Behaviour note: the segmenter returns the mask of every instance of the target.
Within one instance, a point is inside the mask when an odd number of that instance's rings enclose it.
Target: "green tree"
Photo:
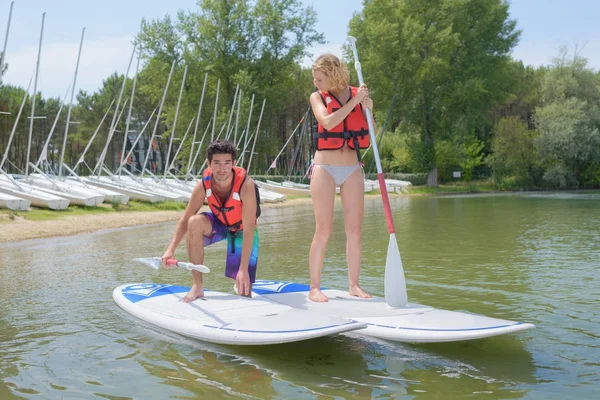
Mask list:
[[[400,99],[395,107],[396,123],[401,119],[414,126],[421,132],[420,154],[414,157],[429,174],[428,185],[437,186],[437,141],[464,142],[455,138],[480,132],[487,123],[488,114],[493,106],[508,96],[508,82],[504,79],[510,71],[508,67],[510,50],[516,45],[520,32],[515,29],[516,21],[509,19],[508,2],[501,0],[374,0],[365,3],[362,13],[356,15],[350,22],[350,33],[358,39],[357,43],[366,80],[373,90],[373,99],[384,104],[397,92]]]
[[[586,67],[588,61],[576,55],[571,59],[567,58],[566,50],[563,49],[559,57],[555,59],[551,68],[545,73],[542,83],[542,104],[536,108],[536,123],[540,134],[534,143],[545,171],[544,179],[553,185],[562,187],[589,183],[581,180],[582,172],[597,168],[600,161],[600,86],[597,75]]]
[[[275,153],[306,110],[308,95],[306,87],[313,80],[299,65],[311,44],[323,42],[322,34],[316,32],[316,15],[312,7],[303,8],[299,0],[256,1],[242,0],[200,0],[197,11],[179,12],[175,23],[169,17],[144,23],[143,32],[135,39],[143,52],[146,63],[143,73],[151,77],[140,91],[155,97],[157,93],[162,93],[164,78],[173,60],[178,64],[177,70],[182,71],[184,62],[188,67],[188,76],[178,125],[183,129],[196,114],[205,73],[209,73],[205,110],[210,110],[216,96],[217,79],[221,81],[219,97],[218,126],[226,122],[238,84],[243,94],[240,120],[246,121],[251,95],[256,94],[251,126],[255,128],[263,99],[267,100],[257,144],[257,152],[265,154],[264,158],[257,159],[258,165],[268,163],[266,153]],[[164,119],[169,126],[172,122],[176,100],[171,98],[165,108]],[[201,118],[201,126],[207,126],[213,111],[204,111]]]
[[[537,135],[536,131],[528,129],[528,125],[518,117],[513,116],[500,119],[496,125],[494,137],[492,144],[492,153],[487,157],[486,161],[492,169],[495,179],[499,182],[508,177],[515,177],[518,183],[525,184],[535,184],[539,179],[538,173],[536,152],[534,146],[534,142]]]

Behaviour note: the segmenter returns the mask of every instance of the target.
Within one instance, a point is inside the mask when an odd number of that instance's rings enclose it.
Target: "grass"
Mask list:
[[[137,201],[129,201],[127,205],[115,204],[103,204],[99,206],[92,207],[70,206],[64,210],[56,210],[40,209],[32,207],[30,211],[0,210],[0,223],[8,223],[17,219],[22,219],[33,221],[39,221],[54,220],[69,216],[75,216],[96,214],[120,212],[135,212],[172,211],[184,210],[187,204],[167,201],[155,204]]]

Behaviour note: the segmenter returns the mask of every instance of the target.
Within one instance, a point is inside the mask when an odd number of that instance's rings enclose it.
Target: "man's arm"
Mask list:
[[[257,201],[255,191],[255,184],[249,177],[243,185],[240,195],[243,204],[242,211],[243,234],[242,253],[240,266],[240,270],[248,271],[248,267],[254,240],[254,231],[256,227]]]
[[[189,218],[197,214],[203,204],[205,197],[205,191],[201,180],[199,181],[194,188],[189,202],[175,229],[172,239],[165,253],[170,252],[171,256],[173,254],[187,232]]]

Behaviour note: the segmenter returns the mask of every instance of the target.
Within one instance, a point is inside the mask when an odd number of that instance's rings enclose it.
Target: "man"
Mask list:
[[[259,237],[257,227],[257,218],[260,214],[258,190],[243,168],[235,167],[236,149],[230,141],[218,140],[209,145],[207,152],[208,168],[204,171],[202,181],[196,184],[189,202],[183,215],[178,222],[171,242],[162,257],[163,263],[168,268],[165,263],[167,259],[172,258],[177,247],[186,234],[187,248],[189,261],[194,264],[204,264],[204,247],[225,239],[228,241],[225,275],[235,280],[235,287],[239,295],[251,297],[252,284],[255,280],[259,246]],[[203,296],[203,275],[197,271],[192,271],[193,285],[182,301],[189,303]],[[211,212],[198,213],[206,198]]]

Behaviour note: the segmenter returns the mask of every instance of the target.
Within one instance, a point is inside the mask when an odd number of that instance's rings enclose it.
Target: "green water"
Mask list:
[[[534,323],[538,328],[516,334],[469,342],[421,345],[410,345],[364,338],[357,335],[341,335],[286,345],[251,347],[221,346],[195,341],[150,326],[121,311],[112,300],[112,289],[127,282],[161,282],[189,285],[189,274],[183,270],[156,271],[127,261],[134,257],[160,255],[171,236],[174,223],[99,232],[92,234],[0,245],[0,398],[211,399],[372,399],[442,399],[465,398],[508,399],[600,399],[600,340],[598,269],[600,265],[600,192],[413,198],[394,197],[391,201],[411,302]],[[260,220],[261,244],[259,278],[307,282],[308,250],[314,227],[311,205],[265,209]],[[389,237],[378,196],[366,200],[362,287],[376,295],[383,295],[384,266]],[[342,214],[339,206],[326,258],[323,285],[343,289],[347,284]],[[206,277],[207,287],[230,292],[233,282],[221,276],[225,247],[220,244],[207,250],[206,262],[214,272]],[[186,258],[182,245],[178,256]]]

